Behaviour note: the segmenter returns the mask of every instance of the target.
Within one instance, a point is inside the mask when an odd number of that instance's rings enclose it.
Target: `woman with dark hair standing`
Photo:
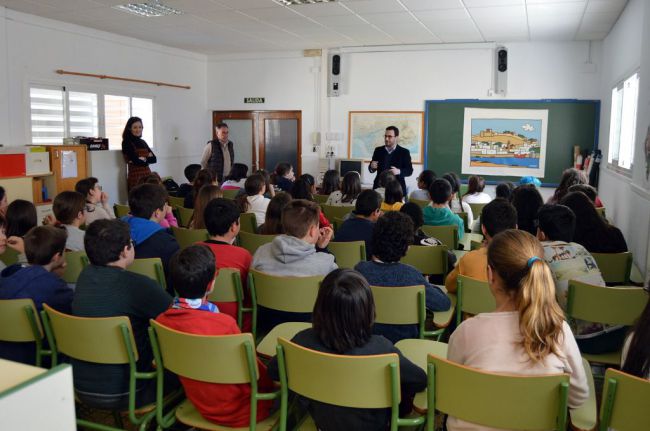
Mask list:
[[[359,356],[395,353],[399,355],[399,369],[402,398],[400,413],[405,413],[411,411],[413,395],[426,387],[426,375],[423,370],[404,357],[398,349],[386,338],[373,334],[372,330],[375,317],[375,307],[372,293],[366,280],[359,272],[349,269],[336,269],[327,275],[321,284],[312,314],[313,327],[302,331],[295,335],[291,341],[304,347],[321,352],[337,355]],[[319,430],[327,431],[340,430],[375,431],[386,430],[390,419],[390,409],[371,409],[342,407],[306,399],[307,407]],[[268,365],[269,375],[276,381],[279,377],[277,359],[275,356]]]
[[[138,117],[130,117],[126,124],[122,135],[123,139],[122,144],[122,153],[127,165],[127,188],[129,190],[137,185],[140,179],[150,174],[149,165],[157,162],[156,157],[148,145],[142,138],[143,125],[142,120]]]

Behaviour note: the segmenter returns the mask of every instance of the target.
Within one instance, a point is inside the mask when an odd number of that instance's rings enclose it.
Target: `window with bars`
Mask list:
[[[639,76],[637,72],[612,89],[608,159],[608,163],[613,166],[625,170],[631,170],[634,156],[634,146],[636,131],[636,117],[638,100]]]
[[[143,138],[153,149],[154,143],[154,136],[153,131],[154,125],[153,98],[126,96],[74,91],[68,90],[64,87],[40,87],[30,87],[31,142],[36,145],[43,144],[53,145],[62,144],[63,138],[81,136],[89,137],[104,136],[109,138],[109,150],[121,150],[122,134],[125,124],[130,116],[139,116],[144,122]]]

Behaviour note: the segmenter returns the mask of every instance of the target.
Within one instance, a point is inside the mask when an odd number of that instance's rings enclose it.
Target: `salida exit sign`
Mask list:
[[[263,97],[245,97],[244,99],[244,103],[254,103],[258,104],[265,103],[265,98]]]

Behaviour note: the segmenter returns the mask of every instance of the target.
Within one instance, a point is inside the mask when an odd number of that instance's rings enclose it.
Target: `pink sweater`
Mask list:
[[[589,395],[588,384],[580,353],[573,335],[567,323],[563,323],[564,340],[561,349],[563,358],[551,353],[542,363],[533,363],[519,343],[521,339],[518,311],[483,313],[464,321],[450,337],[447,358],[451,361],[474,368],[489,371],[524,375],[529,374],[538,375],[543,374],[566,373],[570,374],[569,407],[576,408],[583,404]],[[472,424],[449,416],[447,424],[448,431],[486,431],[495,429]]]

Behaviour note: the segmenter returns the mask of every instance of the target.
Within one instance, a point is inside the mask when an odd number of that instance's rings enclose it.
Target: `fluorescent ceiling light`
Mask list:
[[[286,6],[299,5],[317,4],[322,3],[327,3],[337,1],[335,0],[278,0],[278,2]]]
[[[154,1],[139,3],[132,3],[115,6],[112,8],[143,17],[156,17],[172,15],[179,15],[184,13],[183,11],[164,5],[158,0],[152,0]]]

